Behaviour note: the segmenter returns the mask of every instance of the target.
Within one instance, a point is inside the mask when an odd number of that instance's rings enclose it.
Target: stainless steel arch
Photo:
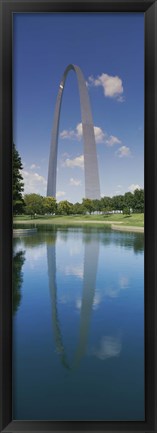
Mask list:
[[[60,114],[62,98],[65,82],[67,75],[70,70],[74,70],[77,76],[79,90],[81,111],[84,146],[84,161],[85,183],[85,197],[92,199],[100,199],[100,186],[99,179],[97,158],[96,147],[93,123],[88,92],[84,77],[80,68],[76,65],[70,64],[66,68],[61,81],[59,88],[55,109],[52,133],[51,142],[50,152],[48,173],[47,196],[56,196],[56,175],[57,163],[58,141],[58,137]]]

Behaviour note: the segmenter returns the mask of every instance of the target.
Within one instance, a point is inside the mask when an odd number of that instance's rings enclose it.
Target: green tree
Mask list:
[[[132,210],[133,206],[134,198],[134,194],[130,192],[128,192],[124,194],[124,206],[127,207],[131,208]]]
[[[130,215],[130,208],[128,207],[124,207],[123,210],[123,214]]]
[[[118,196],[113,196],[112,199],[112,204],[113,210],[123,210],[124,204],[124,196],[122,195],[116,195]]]
[[[72,210],[73,206],[74,205],[66,200],[62,200],[64,201],[60,201],[57,206],[57,213],[60,215],[69,215],[73,213]]]
[[[13,196],[13,214],[16,215],[22,213],[24,210],[24,205],[25,207],[24,201],[22,195],[22,193],[24,189],[23,177],[22,176],[21,171],[23,168],[20,155],[19,154],[14,144],[13,145],[13,175],[12,182],[13,186],[12,190]]]
[[[93,210],[94,212],[94,207],[93,200],[92,200],[88,198],[83,198],[83,202],[82,203],[85,210],[91,214],[92,212]]]
[[[102,197],[100,201],[101,203],[101,208],[104,213],[107,213],[113,210],[112,203],[112,198],[107,196],[103,196],[105,197]]]
[[[43,203],[44,213],[52,214],[56,213],[57,208],[56,199],[53,197],[43,197]]]
[[[73,214],[76,214],[74,215],[79,214],[84,214],[86,212],[82,204],[78,202],[77,201],[74,205],[73,203],[73,209],[72,207],[73,211]]]
[[[41,195],[33,193],[31,194],[25,194],[24,198],[25,204],[26,205],[25,210],[26,214],[30,215],[34,215],[36,214],[40,215],[44,214],[44,199]]]
[[[103,211],[102,210],[102,204],[101,200],[95,199],[91,200],[93,201],[93,207],[94,211],[99,212]]]
[[[133,212],[138,213],[143,213],[144,211],[144,190],[142,189],[137,189],[134,191],[133,208]]]

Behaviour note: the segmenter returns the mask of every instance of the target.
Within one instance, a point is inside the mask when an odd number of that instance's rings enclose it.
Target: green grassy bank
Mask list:
[[[134,214],[130,215],[116,214],[110,215],[82,215],[56,216],[38,216],[31,218],[31,216],[22,215],[20,216],[14,217],[13,223],[18,224],[22,223],[23,224],[55,224],[60,225],[64,224],[68,225],[77,223],[82,224],[92,223],[103,224],[115,224],[133,227],[144,227],[144,214]]]

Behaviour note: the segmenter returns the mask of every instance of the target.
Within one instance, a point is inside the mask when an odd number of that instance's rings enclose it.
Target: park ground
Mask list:
[[[36,215],[33,219],[31,216],[23,215],[15,216],[13,222],[15,228],[15,224],[46,224],[44,225],[51,224],[61,225],[86,224],[104,224],[110,225],[114,229],[122,229],[128,231],[128,230],[137,231],[144,231],[144,214],[140,213],[139,214],[123,215],[124,214],[101,215],[66,215],[44,216],[40,216]]]

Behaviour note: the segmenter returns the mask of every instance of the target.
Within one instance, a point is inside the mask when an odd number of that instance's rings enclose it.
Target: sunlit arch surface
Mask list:
[[[69,64],[65,70],[60,84],[56,102],[53,125],[51,141],[48,175],[47,196],[51,196],[56,197],[56,184],[57,164],[58,142],[58,133],[59,129],[60,113],[63,93],[65,82],[67,75],[70,70],[74,70],[76,74],[78,82],[80,101],[82,124],[83,137],[84,145],[84,162],[85,184],[85,197],[92,199],[100,199],[100,187],[98,169],[97,156],[93,122],[92,117],[89,98],[88,92],[85,80],[81,70],[77,65]]]

